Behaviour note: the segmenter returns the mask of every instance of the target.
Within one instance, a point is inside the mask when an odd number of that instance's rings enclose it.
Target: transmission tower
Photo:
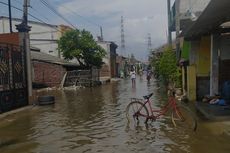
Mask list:
[[[147,37],[148,41],[148,49],[147,47],[148,51],[151,51],[152,48],[151,35],[152,34],[148,33],[148,39]]]
[[[124,20],[122,15],[121,17],[121,55],[124,56],[125,56],[125,40],[124,27]]]

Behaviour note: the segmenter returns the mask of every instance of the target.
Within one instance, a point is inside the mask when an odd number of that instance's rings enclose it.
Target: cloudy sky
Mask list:
[[[75,26],[81,29],[85,29],[91,32],[96,38],[100,33],[100,25],[103,29],[104,40],[113,41],[120,46],[121,16],[125,17],[124,18],[124,25],[126,48],[125,54],[127,55],[133,53],[138,59],[142,60],[147,59],[148,53],[147,49],[148,43],[148,33],[152,34],[151,35],[152,47],[154,48],[159,46],[163,44],[167,41],[167,3],[166,5],[167,0],[46,0],[50,5]],[[29,10],[30,14],[35,16],[47,23],[54,24],[68,24],[62,19],[52,12],[52,11],[42,4],[40,0],[31,0],[31,7]],[[22,4],[23,0],[11,0],[12,5],[22,9]],[[1,4],[0,5],[0,15],[8,15],[7,7]],[[22,13],[16,10],[13,10],[13,17],[21,17]],[[0,1],[4,2],[8,3],[8,0],[0,0]],[[118,47],[118,53],[120,53],[119,49]]]

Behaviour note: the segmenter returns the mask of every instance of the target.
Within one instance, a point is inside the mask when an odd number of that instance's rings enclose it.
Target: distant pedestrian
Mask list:
[[[152,73],[150,65],[147,70],[147,73],[146,78],[148,82],[150,81]]]
[[[132,86],[136,86],[135,85],[136,81],[135,83],[136,77],[136,73],[134,69],[132,69],[130,73],[130,75],[132,82]]]

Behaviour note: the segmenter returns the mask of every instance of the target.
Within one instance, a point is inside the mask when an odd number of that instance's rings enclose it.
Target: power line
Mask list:
[[[73,28],[77,29],[73,24],[58,12],[47,2],[43,0],[40,0],[41,3],[48,8],[55,14],[61,18],[66,22],[72,26]]]
[[[82,19],[93,25],[94,25],[100,28],[100,31],[102,27],[98,24],[87,19],[83,16],[68,8],[64,6],[60,6],[63,8],[68,12],[74,15],[76,15],[80,17]],[[67,19],[64,17],[59,13],[47,2],[43,0],[40,0],[44,6],[45,5],[47,7],[54,13],[60,17],[64,20],[63,18],[65,18],[65,20],[68,24],[69,24],[73,27],[76,28],[73,24],[68,21],[66,21]],[[34,7],[30,6],[30,7],[33,11],[37,13],[48,21],[50,20],[46,17],[43,16],[45,15],[40,14]],[[23,4],[18,0],[13,0],[20,4]]]
[[[29,13],[28,12],[29,16],[30,16],[35,19],[44,24],[49,25],[51,25],[38,18]],[[11,7],[21,12],[23,12],[23,10],[17,7],[11,5]],[[52,27],[55,29],[59,32],[64,32],[60,30],[56,27]],[[0,2],[0,4],[2,4],[8,6],[8,4],[4,2]]]
[[[87,19],[81,15],[78,14],[72,10],[63,6],[60,7],[64,8],[66,11],[70,12],[70,13],[78,16],[89,23],[90,23],[96,26],[101,27],[101,26],[96,23],[91,21]]]
[[[40,19],[36,17],[29,13],[28,12],[29,16],[30,16],[35,19],[43,23],[46,23],[44,22]],[[11,7],[19,11],[23,12],[23,10],[19,8],[12,5],[11,6]],[[8,6],[8,4],[4,2],[0,2],[0,4],[2,4]]]
[[[41,16],[48,21],[50,20],[35,9],[30,5],[31,6],[27,6],[30,8],[39,15]],[[21,5],[23,5],[23,3],[19,0],[13,0],[16,2]]]

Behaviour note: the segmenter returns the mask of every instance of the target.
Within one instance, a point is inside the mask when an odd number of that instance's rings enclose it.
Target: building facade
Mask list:
[[[97,43],[103,48],[105,49],[106,53],[106,57],[104,58],[103,59],[104,64],[103,65],[100,72],[100,77],[104,79],[109,79],[117,76],[116,61],[116,50],[118,46],[113,42],[105,41],[98,41]]]
[[[40,48],[41,52],[55,56],[60,58],[61,56],[57,48],[58,48],[57,40],[59,40],[61,36],[62,36],[64,32],[71,29],[69,26],[61,25],[53,25],[45,23],[38,22],[32,21],[28,21],[28,25],[31,26],[31,31],[29,32],[30,38],[30,46]],[[0,32],[1,34],[10,32],[9,27],[9,19],[10,18],[1,16],[0,19]],[[17,25],[21,23],[23,21],[20,19],[13,18],[12,21],[13,28],[13,32],[18,32],[15,25]]]

